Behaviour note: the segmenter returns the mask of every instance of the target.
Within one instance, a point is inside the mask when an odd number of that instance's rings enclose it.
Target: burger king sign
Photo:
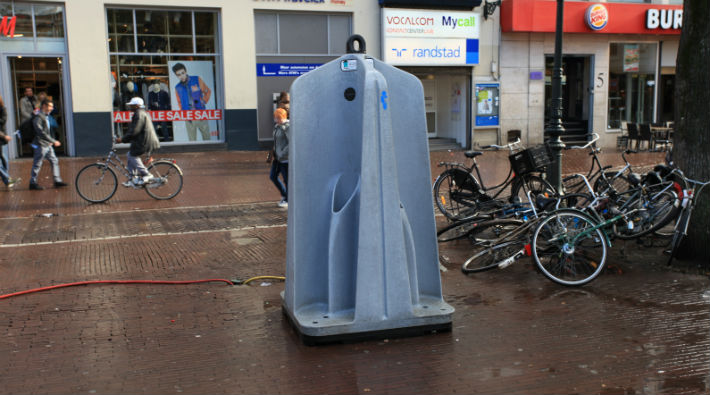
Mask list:
[[[609,19],[609,15],[608,11],[604,5],[600,4],[595,4],[588,7],[585,14],[585,22],[591,29],[595,31],[599,31],[603,29],[607,24]]]

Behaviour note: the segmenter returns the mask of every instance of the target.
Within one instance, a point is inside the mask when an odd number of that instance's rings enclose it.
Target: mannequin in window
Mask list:
[[[122,97],[125,98],[131,98],[135,96],[136,96],[136,88],[135,84],[131,81],[129,81],[124,84],[122,92]]]
[[[148,95],[149,111],[161,111],[170,110],[170,98],[168,92],[161,90],[160,82],[156,80],[150,87],[150,91]],[[168,122],[155,122],[155,128],[159,135],[161,141],[165,141],[170,140],[168,126]]]

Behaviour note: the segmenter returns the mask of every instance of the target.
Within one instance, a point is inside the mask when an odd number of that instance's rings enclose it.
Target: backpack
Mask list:
[[[36,116],[37,115],[33,115],[32,117],[26,120],[21,124],[19,128],[22,144],[31,144],[34,139],[35,135],[34,127],[33,125],[33,121]]]

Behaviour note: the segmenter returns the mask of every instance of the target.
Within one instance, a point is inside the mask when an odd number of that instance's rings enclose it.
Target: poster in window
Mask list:
[[[623,72],[639,72],[639,61],[640,57],[639,46],[638,44],[631,44],[627,45],[624,45],[624,53]]]
[[[499,84],[476,84],[476,126],[495,126],[499,125]]]
[[[169,61],[169,82],[171,93],[171,106],[174,114],[173,121],[174,142],[215,141],[219,139],[217,120],[221,118],[221,111],[216,109],[215,105],[213,64],[209,61]]]

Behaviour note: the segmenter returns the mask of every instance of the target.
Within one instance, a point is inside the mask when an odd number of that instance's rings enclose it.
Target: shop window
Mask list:
[[[127,131],[130,119],[130,113],[125,105],[132,97],[141,97],[150,113],[161,141],[182,143],[216,141],[222,141],[224,137],[221,131],[222,107],[219,77],[218,13],[211,11],[193,11],[108,8],[107,11],[115,133],[119,137]]]
[[[330,43],[329,54],[339,54],[344,53],[346,43],[351,34],[350,16],[342,15],[329,15]]]
[[[43,5],[35,5],[34,7],[36,31],[38,37],[63,38],[64,36],[63,7],[59,6]]]
[[[278,54],[277,19],[277,14],[265,13],[255,13],[255,26],[256,48],[256,52],[259,54]]]
[[[215,45],[216,41],[215,33],[217,30],[217,13],[199,12],[194,12],[195,26],[195,32],[196,52],[201,53],[215,53],[216,49]]]
[[[280,53],[297,54],[319,54],[328,53],[328,40],[327,15],[307,14],[284,14],[279,16],[279,31]]]
[[[351,33],[351,16],[346,14],[278,13],[256,12],[255,17],[256,49],[258,55],[298,54],[303,55],[339,55],[345,53],[345,44]]]
[[[15,38],[35,38],[35,32],[37,37],[64,38],[64,11],[63,6],[58,6],[39,4],[8,2],[0,2],[0,17],[16,17],[14,34]],[[34,26],[33,23],[33,15],[34,17]]]
[[[0,47],[6,52],[46,52],[57,53],[66,51],[64,21],[64,7],[60,5],[38,4],[13,1],[0,1],[0,15],[7,24],[3,25],[3,29],[7,28],[7,31],[0,32]],[[9,24],[12,17],[15,25]]]
[[[654,101],[656,91],[657,59],[657,43],[611,43],[610,49],[608,108],[608,129],[620,129],[623,122],[638,123],[650,123],[654,121],[655,112]]]
[[[25,37],[26,38],[33,38],[34,34],[32,20],[32,5],[28,4],[16,4],[10,4],[4,5],[1,15],[9,17],[14,16],[16,17],[15,26],[15,38]]]
[[[107,17],[108,19],[109,39],[109,48],[111,52],[135,52],[135,44],[133,32],[134,23],[133,18],[133,14],[131,10],[113,10],[109,9]]]

